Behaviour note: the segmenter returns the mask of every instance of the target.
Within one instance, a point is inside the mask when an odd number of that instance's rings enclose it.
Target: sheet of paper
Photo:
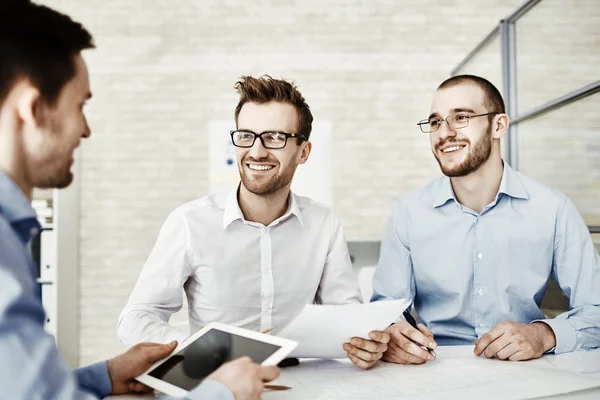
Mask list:
[[[383,330],[396,320],[410,304],[407,300],[394,300],[360,304],[352,304],[335,306],[329,305],[307,305],[300,314],[276,335],[297,341],[299,345],[291,356],[296,357],[325,358],[346,358],[346,353],[343,349],[343,344],[353,337],[368,338],[369,331],[378,330]]]
[[[303,360],[299,366],[282,369],[282,373],[276,384],[292,386],[292,390],[277,392],[267,392],[262,396],[263,400],[298,400],[311,399],[322,400],[413,399],[417,400],[480,399],[490,400],[529,399],[568,393],[594,388],[600,393],[600,379],[556,368],[553,364],[543,358],[533,362],[509,362],[474,356],[472,346],[460,346],[458,347],[440,347],[436,348],[437,359],[424,365],[399,365],[380,362],[374,369],[365,371],[351,364],[350,360]],[[596,355],[595,363],[600,363],[600,351]]]

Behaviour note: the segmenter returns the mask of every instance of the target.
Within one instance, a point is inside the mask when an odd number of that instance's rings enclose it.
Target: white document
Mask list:
[[[402,365],[380,362],[373,369],[365,371],[355,366],[348,360],[303,360],[299,366],[282,369],[281,377],[274,383],[291,386],[292,390],[265,393],[262,398],[268,400],[365,400],[378,399],[382,400],[403,399],[426,400],[456,400],[476,399],[493,400],[528,399],[565,394],[597,387],[591,395],[600,395],[600,379],[557,368],[546,356],[539,360],[523,362],[512,362],[476,357],[473,353],[473,346],[447,347],[442,346],[436,349],[437,359],[422,365]],[[590,364],[600,364],[600,351],[596,351],[593,359],[588,360]]]
[[[300,345],[291,353],[291,357],[324,358],[346,358],[346,353],[343,349],[343,344],[350,341],[351,337],[358,337],[369,339],[368,334],[374,330],[383,330],[396,320],[411,303],[407,300],[394,300],[392,301],[381,301],[363,304],[334,305],[307,305],[301,313],[278,333],[277,336],[297,341]]]

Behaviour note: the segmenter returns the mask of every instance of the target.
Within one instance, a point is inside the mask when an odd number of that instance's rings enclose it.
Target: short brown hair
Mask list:
[[[487,111],[492,112],[505,113],[505,106],[503,98],[499,91],[491,82],[484,78],[473,75],[457,75],[445,80],[438,88],[438,90],[455,86],[464,83],[471,83],[479,87],[484,93],[484,106],[488,109]],[[490,116],[490,120],[494,117]]]
[[[312,128],[313,116],[307,103],[295,84],[281,79],[275,79],[268,75],[264,75],[259,78],[255,78],[251,76],[242,76],[234,87],[241,97],[235,111],[235,121],[237,126],[240,111],[245,103],[250,102],[261,104],[267,103],[272,101],[286,103],[290,104],[296,108],[299,118],[298,132],[289,132],[300,134],[304,136],[308,141]]]

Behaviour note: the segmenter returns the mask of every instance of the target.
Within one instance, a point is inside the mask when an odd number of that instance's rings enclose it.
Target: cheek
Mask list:
[[[435,146],[438,141],[437,137],[433,135],[430,135],[429,140],[430,138],[430,144],[433,150],[434,148],[435,150]]]
[[[247,151],[246,150],[242,150],[239,148],[235,148],[235,156],[238,164],[241,164],[243,160],[247,153]]]

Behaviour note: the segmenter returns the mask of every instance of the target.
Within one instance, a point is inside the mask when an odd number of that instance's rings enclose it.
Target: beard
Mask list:
[[[436,149],[433,153],[444,175],[451,177],[461,177],[466,176],[476,171],[490,158],[492,142],[491,137],[491,126],[487,133],[478,141],[473,145],[472,150],[464,161],[458,165],[451,167],[445,166],[441,161],[437,154],[437,149],[448,143],[465,144],[471,144],[471,142],[467,139],[460,141],[454,139],[437,142]]]
[[[41,155],[31,176],[34,176],[34,185],[39,188],[46,189],[56,188],[61,189],[68,187],[73,182],[74,176],[71,171],[73,156],[75,145],[68,143],[61,143],[60,137],[65,135],[64,127],[60,119],[49,113],[38,116],[38,120],[43,131],[44,139],[38,150]]]
[[[248,191],[256,195],[264,197],[269,197],[273,195],[290,184],[294,175],[297,165],[293,163],[284,169],[280,169],[280,173],[268,178],[251,179],[246,173],[244,167],[246,163],[253,162],[267,162],[275,164],[281,168],[281,166],[278,161],[268,157],[257,159],[250,158],[244,159],[238,167],[242,183]]]
[[[72,183],[74,179],[74,175],[71,171],[71,164],[70,161],[67,165],[63,165],[60,169],[56,169],[54,173],[48,174],[42,173],[37,175],[37,181],[35,186],[42,189],[63,189],[67,187]]]

